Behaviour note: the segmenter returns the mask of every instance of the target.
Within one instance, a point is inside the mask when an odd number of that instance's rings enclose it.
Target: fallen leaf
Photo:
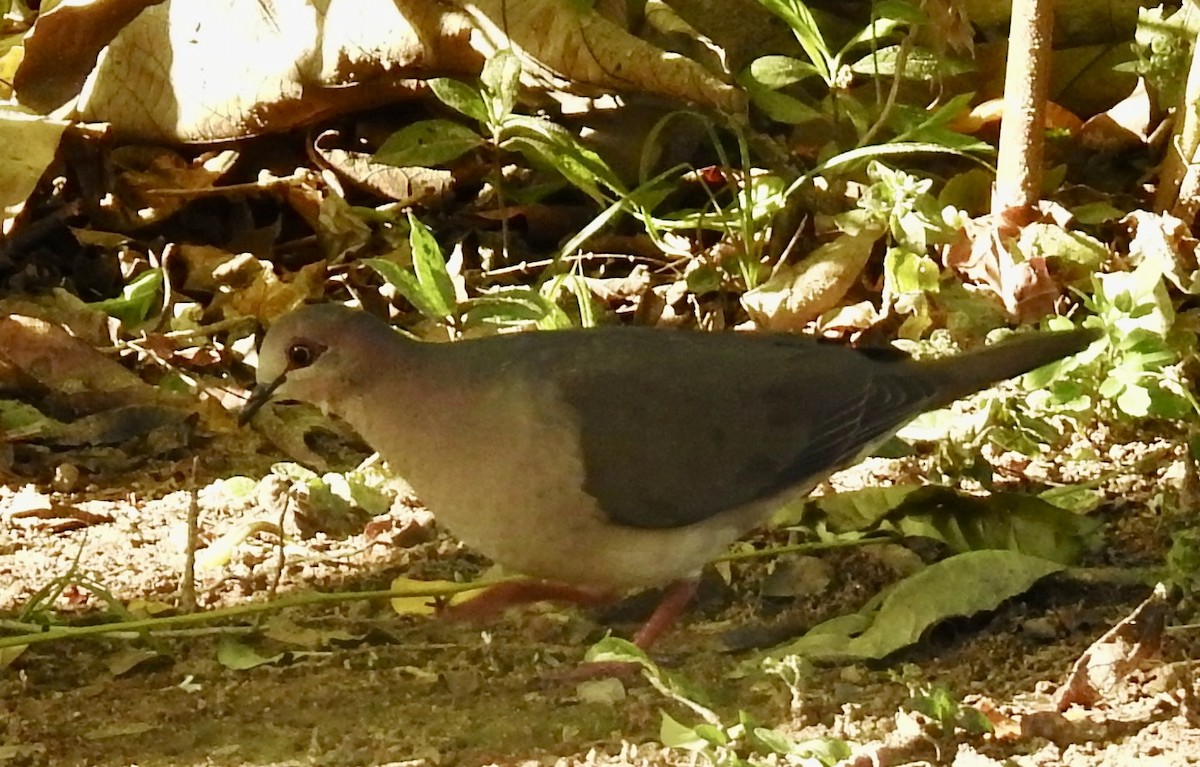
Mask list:
[[[1104,701],[1113,701],[1129,674],[1159,652],[1170,607],[1167,601],[1165,587],[1160,584],[1134,611],[1092,644],[1075,662],[1067,679],[1056,693],[1054,703],[1056,711],[1062,712],[1073,706],[1091,708]]]
[[[302,0],[263,0],[253,3],[204,0],[168,0],[145,8],[127,21],[138,2],[113,9],[93,8],[68,21],[50,11],[37,18],[31,38],[37,49],[18,68],[15,91],[22,104],[48,112],[77,95],[76,113],[80,120],[110,123],[121,136],[161,142],[210,142],[286,130],[332,115],[427,94],[422,78],[445,76],[471,78],[479,76],[485,60],[501,49],[514,49],[522,58],[522,85],[540,91],[611,91],[644,93],[735,113],[745,111],[744,95],[691,60],[664,51],[640,39],[583,4],[546,0],[454,0],[436,4],[418,0],[330,0],[316,5]],[[50,27],[72,27],[71,45],[64,45]]]
[[[764,284],[743,294],[741,301],[753,321],[761,328],[774,331],[800,330],[823,313],[835,307],[859,278],[882,232],[880,228],[868,227],[854,234],[843,233],[834,240],[818,248],[798,264],[781,266]]]

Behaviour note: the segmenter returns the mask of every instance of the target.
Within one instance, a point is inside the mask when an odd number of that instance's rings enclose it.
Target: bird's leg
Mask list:
[[[542,601],[563,602],[593,607],[613,602],[615,595],[607,590],[586,588],[552,581],[534,580],[523,580],[500,583],[488,588],[481,594],[466,601],[443,609],[442,614],[452,619],[479,621],[490,619],[512,606]]]
[[[644,651],[648,650],[664,633],[673,627],[693,599],[698,589],[699,581],[695,577],[678,581],[669,586],[655,610],[635,634],[632,641],[638,647]]]
[[[635,634],[632,641],[639,649],[646,651],[667,631],[671,629],[696,594],[699,582],[695,577],[670,584],[655,610]],[[637,676],[642,670],[641,664],[635,662],[615,661],[594,661],[557,672],[554,677],[562,680],[576,682],[604,678],[629,678]]]

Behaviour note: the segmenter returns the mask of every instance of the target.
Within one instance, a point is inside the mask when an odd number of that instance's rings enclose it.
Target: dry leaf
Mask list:
[[[397,202],[404,206],[421,205],[428,208],[436,206],[453,194],[455,187],[455,176],[450,170],[421,167],[397,167],[374,162],[372,152],[357,152],[339,148],[333,145],[339,134],[334,131],[325,131],[313,141],[312,150],[319,160],[321,165],[332,170],[358,187],[380,196]]]
[[[44,14],[34,25],[39,52],[26,59],[19,70],[16,91],[21,102],[47,112],[78,94],[77,115],[81,120],[108,122],[121,136],[167,142],[210,142],[285,130],[332,115],[425,94],[423,78],[447,76],[471,79],[478,75],[486,58],[508,47],[522,56],[524,85],[540,90],[641,92],[733,112],[745,110],[745,96],[692,61],[656,48],[583,6],[551,0],[463,0],[434,3],[421,0],[264,0],[250,3],[227,0],[167,0],[143,10],[122,26],[130,7],[102,3],[73,11],[85,20],[71,24],[70,46],[41,30],[66,25],[54,11]],[[88,26],[86,15],[107,12],[104,22]],[[80,89],[79,72],[89,75]]]
[[[1166,588],[1160,584],[1134,611],[1092,644],[1075,663],[1068,677],[1055,696],[1055,710],[1062,712],[1073,706],[1092,707],[1106,700],[1113,700],[1130,673],[1159,652],[1170,607],[1166,598]]]
[[[1148,140],[1153,124],[1153,106],[1143,78],[1138,78],[1137,85],[1132,93],[1103,113],[1091,117],[1082,126],[1080,139],[1083,147],[1095,151],[1113,152],[1141,146]]]
[[[1015,253],[1013,234],[1020,232],[988,215],[968,223],[962,238],[946,251],[946,265],[958,271],[968,281],[986,287],[998,297],[1011,317],[1019,323],[1040,318],[1052,312],[1054,303],[1062,293],[1062,287],[1050,276],[1044,256],[1024,258]]]
[[[4,208],[0,220],[0,236],[9,235],[14,219],[23,210],[25,202],[54,158],[62,134],[68,123],[39,116],[11,107],[0,108],[0,169],[0,204]]]
[[[861,274],[882,231],[877,228],[867,228],[855,234],[844,234],[817,249],[797,265],[786,265],[777,270],[764,284],[744,294],[741,300],[752,320],[761,328],[775,331],[800,329],[839,303]]]

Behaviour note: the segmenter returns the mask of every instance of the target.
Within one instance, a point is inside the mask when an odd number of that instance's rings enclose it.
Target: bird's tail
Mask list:
[[[1000,382],[1018,376],[1068,356],[1080,353],[1103,334],[1093,329],[1077,329],[1068,331],[1034,333],[1018,336],[991,346],[950,357],[922,361],[915,363],[940,382],[937,408]]]

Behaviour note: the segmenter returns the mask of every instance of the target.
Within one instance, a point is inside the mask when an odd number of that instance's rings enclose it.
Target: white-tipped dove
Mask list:
[[[256,389],[244,412],[244,421],[270,397],[310,402],[346,420],[406,480],[450,532],[508,569],[529,576],[605,592],[691,581],[700,569],[791,498],[805,495],[837,469],[844,468],[916,415],[1081,350],[1097,337],[1092,331],[1031,334],[955,357],[917,362],[894,350],[862,351],[791,335],[693,332],[631,327],[520,333],[446,343],[411,341],[374,316],[335,305],[304,307],[273,324],[261,346]],[[664,627],[648,628],[638,639],[646,645]],[[674,601],[677,608],[691,595],[685,586]]]

